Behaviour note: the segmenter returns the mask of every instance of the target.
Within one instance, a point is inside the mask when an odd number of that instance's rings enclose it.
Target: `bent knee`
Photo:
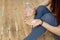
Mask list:
[[[39,10],[43,10],[47,9],[47,7],[43,5],[40,6],[36,9]]]

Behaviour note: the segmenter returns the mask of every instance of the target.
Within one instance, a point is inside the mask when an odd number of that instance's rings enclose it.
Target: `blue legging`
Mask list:
[[[53,26],[57,26],[58,25],[55,18],[52,13],[52,12],[49,11],[46,7],[47,6],[39,6],[36,11],[35,19],[41,19],[47,23]],[[42,35],[46,32],[46,29],[43,27],[39,25],[40,26],[38,26],[34,28],[32,28],[32,32],[23,40],[37,40],[38,37]],[[56,38],[58,38],[57,35]],[[58,40],[60,40],[59,38]],[[60,37],[60,36],[59,35],[59,37]]]
[[[60,36],[58,36],[56,35],[57,40],[60,40]]]

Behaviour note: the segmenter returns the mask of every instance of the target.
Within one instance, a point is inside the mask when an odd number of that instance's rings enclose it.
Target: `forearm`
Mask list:
[[[57,35],[60,35],[60,28],[58,27],[54,27],[45,22],[43,22],[42,26],[51,32]]]

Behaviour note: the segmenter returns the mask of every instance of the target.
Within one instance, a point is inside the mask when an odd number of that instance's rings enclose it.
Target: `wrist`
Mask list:
[[[43,22],[42,18],[41,20],[40,18],[41,24],[40,22],[40,26],[42,26]]]

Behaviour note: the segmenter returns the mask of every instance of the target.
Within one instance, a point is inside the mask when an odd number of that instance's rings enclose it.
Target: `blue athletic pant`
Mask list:
[[[40,6],[36,9],[35,19],[41,19],[45,22],[53,26],[57,26],[58,25],[56,20],[52,13],[52,12],[49,11],[46,7],[47,6],[42,6],[44,5]],[[38,37],[42,35],[46,32],[46,29],[43,27],[39,25],[37,27],[33,28],[32,29],[31,33],[23,40],[37,40]],[[60,36],[55,35],[57,39],[58,40],[60,40]]]

